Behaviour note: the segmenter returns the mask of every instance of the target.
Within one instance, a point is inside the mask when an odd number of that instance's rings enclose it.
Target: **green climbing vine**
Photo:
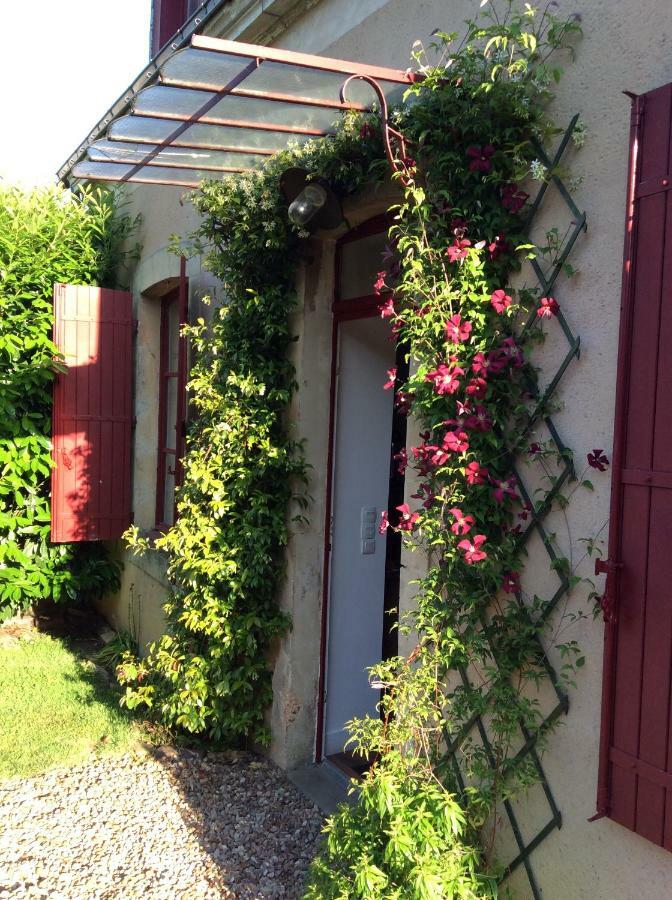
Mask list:
[[[434,45],[414,57],[420,74],[395,122],[411,148],[395,176],[401,188],[384,269],[376,283],[383,317],[409,354],[412,372],[403,384],[392,369],[385,385],[421,437],[397,463],[417,484],[408,502],[386,514],[380,527],[400,530],[410,548],[428,554],[428,571],[417,583],[416,607],[399,626],[416,641],[411,655],[382,662],[371,675],[382,686],[381,718],[350,722],[353,746],[378,760],[361,783],[356,803],[340,810],[328,825],[326,841],[311,870],[308,898],[419,898],[495,896],[498,882],[482,851],[481,831],[498,804],[528,784],[535,774],[513,750],[521,724],[537,735],[541,718],[533,687],[543,675],[538,644],[546,626],[537,596],[520,601],[523,558],[518,531],[553,489],[553,450],[530,442],[528,427],[538,397],[533,351],[558,311],[557,301],[520,281],[527,258],[557,255],[563,239],[552,229],[546,247],[533,248],[527,233],[527,180],[553,177],[535,150],[558,132],[545,114],[561,72],[556,61],[581,31],[577,18],[558,19],[551,4],[541,11],[509,1],[499,10],[487,5],[459,44],[453,34],[437,32]],[[286,411],[296,385],[288,356],[295,270],[307,236],[290,225],[278,185],[281,171],[297,164],[327,179],[341,197],[388,177],[375,115],[347,118],[333,139],[290,148],[257,173],[204,184],[193,199],[203,219],[192,246],[224,284],[227,299],[210,326],[203,321],[188,329],[196,359],[189,390],[196,414],[190,428],[177,524],[155,544],[168,553],[173,592],[166,608],[169,630],[143,661],[127,658],[120,670],[128,705],[152,708],[167,724],[218,738],[267,738],[263,715],[271,699],[271,642],[291,624],[276,606],[291,500],[305,505],[306,472],[300,447],[288,429]],[[544,461],[549,478],[529,507],[518,492],[511,464],[520,455]],[[467,736],[465,727],[476,716],[488,717],[490,752]],[[564,641],[568,681],[583,659],[575,642]],[[465,789],[452,776],[448,750],[457,741]],[[150,547],[137,533],[130,536],[139,553]],[[467,683],[456,674],[468,670],[477,676]]]
[[[142,662],[129,657],[119,671],[127,687],[125,702],[132,707],[143,706],[155,712],[166,724],[220,740],[269,739],[263,718],[271,699],[270,643],[291,624],[278,608],[277,597],[288,533],[287,510],[291,500],[304,507],[305,470],[301,448],[287,430],[286,411],[296,386],[288,351],[293,338],[288,319],[295,300],[294,271],[306,236],[289,225],[286,205],[278,189],[279,175],[291,165],[301,165],[328,178],[340,195],[352,194],[386,168],[379,140],[361,141],[361,122],[351,118],[330,143],[314,142],[276,155],[262,173],[205,183],[193,200],[203,219],[190,251],[206,255],[206,264],[223,282],[227,300],[208,325],[203,319],[187,330],[196,354],[188,390],[196,413],[188,434],[184,484],[179,494],[177,524],[154,543],[168,554],[173,593],[165,609],[169,629]],[[130,534],[138,552],[147,552],[148,542],[134,532]]]

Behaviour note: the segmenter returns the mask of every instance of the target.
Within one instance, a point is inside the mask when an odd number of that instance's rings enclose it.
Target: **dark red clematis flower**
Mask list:
[[[403,504],[396,507],[397,510],[400,514],[400,520],[398,526],[399,529],[403,531],[412,531],[416,523],[420,518],[420,513],[410,511],[408,504]]]
[[[541,298],[539,307],[537,310],[537,316],[541,318],[550,318],[557,315],[560,307],[556,300],[550,296]]]
[[[517,184],[510,184],[502,186],[502,204],[510,213],[517,213],[522,209],[529,198],[530,195],[519,189]]]
[[[464,218],[456,217],[451,220],[451,230],[457,239],[462,239],[468,231],[468,222]]]
[[[362,125],[359,132],[361,140],[365,140],[373,138],[376,136],[376,131],[374,127],[371,123],[367,122]]]
[[[421,483],[418,488],[418,492],[411,495],[413,499],[423,500],[422,506],[426,509],[429,509],[431,505],[436,498],[435,494],[431,487],[428,483]]]
[[[511,296],[507,295],[504,290],[498,288],[491,296],[490,301],[493,307],[498,314],[502,313],[511,305],[512,301]]]
[[[529,455],[535,455],[541,453],[542,449],[540,444],[538,442],[534,442],[530,444],[528,451],[527,451]]]
[[[458,366],[454,366],[450,367],[444,364],[440,364],[437,369],[425,375],[425,380],[433,383],[435,392],[440,395],[453,394],[458,390],[460,385],[459,376],[464,374],[464,370]]]
[[[383,319],[391,317],[395,314],[395,311],[393,298],[389,298],[386,302],[378,307],[380,314]]]
[[[483,467],[476,461],[471,461],[465,468],[465,474],[468,484],[473,485],[479,485],[484,483],[488,477],[488,472],[487,468]]]
[[[466,394],[475,399],[481,399],[484,397],[487,390],[487,383],[485,379],[477,375],[470,380],[466,388]]]
[[[604,472],[609,464],[609,460],[602,449],[593,449],[592,453],[587,453],[587,459],[588,463],[591,467]]]
[[[491,143],[484,146],[472,146],[467,149],[466,153],[472,160],[469,165],[469,171],[475,172],[488,173],[492,168],[491,158],[495,152],[495,148]]]
[[[448,511],[455,521],[450,525],[452,534],[461,535],[466,535],[475,523],[474,517],[470,515],[466,515],[458,508],[453,508]]]
[[[499,503],[504,503],[505,499],[508,497],[515,499],[517,498],[516,482],[514,477],[501,480],[492,478],[491,482],[493,486],[493,498]]]
[[[529,503],[523,503],[522,506],[521,512],[518,513],[518,518],[522,521],[527,521],[530,512],[532,512],[532,505]]]
[[[489,357],[483,352],[479,351],[473,356],[471,368],[473,372],[484,377],[486,377],[491,365]]]
[[[442,442],[442,449],[450,452],[454,452],[458,453],[465,452],[469,449],[469,444],[468,435],[463,431],[447,431]]]
[[[494,241],[489,244],[488,247],[489,255],[492,262],[498,259],[500,255],[511,252],[512,248],[506,238],[505,234],[501,233],[495,237]]]
[[[406,449],[402,448],[399,452],[394,455],[393,458],[398,463],[397,470],[400,475],[404,475],[408,464],[408,458]]]
[[[406,393],[402,391],[398,391],[395,393],[394,404],[398,411],[403,415],[408,415],[411,410],[411,405],[414,398],[414,395],[410,393]]]
[[[521,588],[520,581],[520,574],[517,572],[510,572],[505,574],[502,585],[502,589],[507,593],[511,594],[519,592]]]
[[[516,368],[520,368],[524,362],[524,357],[521,349],[512,336],[503,340],[499,346],[489,354],[490,365],[490,369],[493,374],[499,374],[503,371],[510,365]]]
[[[482,405],[477,405],[474,411],[465,420],[465,427],[474,430],[484,432],[491,430],[492,426],[492,420],[487,409]]]
[[[463,322],[460,314],[455,314],[449,319],[444,328],[446,340],[452,343],[462,343],[468,340],[472,330],[472,324],[467,321]]]
[[[450,262],[453,263],[460,261],[466,258],[469,252],[468,248],[471,247],[471,242],[467,239],[462,239],[456,238],[453,244],[449,246],[446,252]]]
[[[395,387],[397,372],[397,367],[394,367],[387,371],[388,381],[383,385],[383,389],[387,390]]]
[[[480,549],[486,541],[486,536],[481,534],[474,536],[473,540],[465,539],[458,543],[458,548],[464,551],[464,557],[466,562],[470,565],[487,558],[487,553]]]
[[[387,511],[382,511],[380,521],[379,527],[378,529],[380,535],[385,534],[390,525],[388,517]]]

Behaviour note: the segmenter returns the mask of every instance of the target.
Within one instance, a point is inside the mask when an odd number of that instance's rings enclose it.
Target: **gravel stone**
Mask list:
[[[316,807],[300,794],[273,763],[246,753],[209,753],[203,757],[191,751],[163,747],[151,751],[145,746],[136,753],[57,770],[30,779],[13,779],[0,784],[0,900],[137,900],[215,900],[219,898],[294,900],[301,897],[303,878],[318,843],[323,818]]]

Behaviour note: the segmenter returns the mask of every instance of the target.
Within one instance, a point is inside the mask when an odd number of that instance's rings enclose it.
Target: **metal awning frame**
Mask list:
[[[349,86],[356,80],[370,85],[378,105],[387,157],[395,169],[403,171],[406,150],[402,135],[389,124],[386,90],[410,85],[418,79],[417,73],[192,34],[184,58],[195,64],[208,57],[206,68],[221,54],[223,72],[238,59],[243,67],[224,84],[212,84],[197,77],[164,77],[164,66],[175,60],[180,48],[173,43],[165,57],[162,50],[153,66],[144,72],[147,84],[129,89],[123,105],[109,114],[59,172],[59,179],[71,178],[175,185],[186,188],[197,187],[206,173],[234,174],[254,170],[264,159],[279,151],[288,140],[325,137],[336,132],[333,128],[317,127],[311,120],[311,110],[372,112],[374,107],[348,97]],[[288,74],[304,71],[309,88],[311,73],[318,79],[314,97],[301,86],[300,93],[260,89],[245,81],[267,63],[287,67]],[[192,112],[171,107],[142,109],[131,108],[147,87],[146,95],[171,99],[166,89],[183,92],[187,105],[202,92],[205,101]],[[239,102],[251,101],[250,112],[265,110],[262,118],[245,118],[216,114],[215,109],[228,95]],[[337,96],[325,96],[319,81],[325,73],[344,77]],[[285,120],[289,109],[296,109],[296,116],[282,123],[265,111],[285,103]],[[113,133],[101,141],[102,131],[123,119],[122,125],[136,125],[136,131]],[[200,151],[206,158],[202,165],[179,150]],[[192,126],[205,127],[210,140],[198,140],[202,131],[193,138]],[[248,133],[251,141],[242,143],[236,136],[238,131]],[[175,122],[175,126],[162,136],[161,125]],[[208,152],[224,158],[207,159]],[[174,148],[178,153],[163,153]]]

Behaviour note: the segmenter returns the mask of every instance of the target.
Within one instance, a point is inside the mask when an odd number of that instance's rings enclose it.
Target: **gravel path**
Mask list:
[[[0,783],[0,897],[54,900],[209,900],[213,898],[297,898],[321,829],[321,816],[274,765],[265,760],[242,754],[208,754],[204,759],[189,751],[162,748],[159,752],[104,759],[68,769],[55,770],[31,779],[14,779]]]

